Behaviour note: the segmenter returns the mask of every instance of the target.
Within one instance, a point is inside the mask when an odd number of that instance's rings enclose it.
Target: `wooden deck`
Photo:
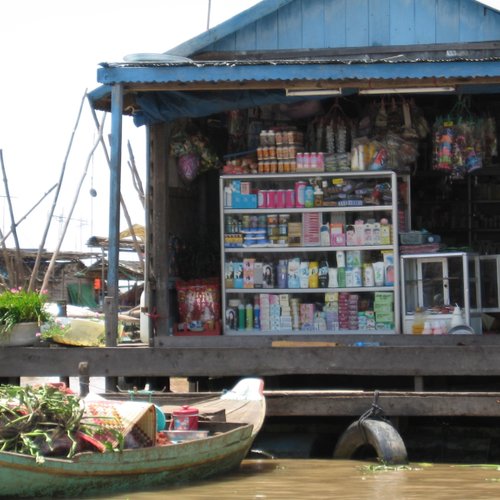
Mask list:
[[[378,335],[298,336],[273,337],[160,337],[156,347],[136,346],[124,346],[103,348],[49,347],[0,348],[0,377],[35,376],[79,376],[79,362],[87,362],[90,376],[116,377],[121,376],[196,377],[238,377],[250,374],[256,376],[310,375],[380,376],[399,377],[462,376],[485,377],[500,376],[500,336],[494,335],[426,336]],[[355,346],[356,341],[366,343],[361,347]],[[374,342],[381,345],[370,346]]]
[[[80,363],[87,363],[89,377],[104,377],[113,382],[118,377],[225,377],[260,376],[275,380],[281,377],[309,380],[322,376],[322,385],[311,384],[297,387],[267,385],[268,416],[359,416],[371,407],[375,390],[379,391],[378,402],[388,416],[439,416],[500,417],[500,335],[472,335],[427,337],[381,335],[297,336],[271,337],[162,337],[157,347],[129,346],[106,348],[51,347],[0,348],[0,377],[78,377]],[[467,382],[459,390],[453,381],[459,379]],[[436,389],[435,379],[444,381],[443,388]],[[367,346],[353,346],[357,342],[365,342]],[[407,384],[402,390],[400,382],[403,378]],[[381,343],[370,347],[371,342]],[[377,386],[379,379],[385,382]]]

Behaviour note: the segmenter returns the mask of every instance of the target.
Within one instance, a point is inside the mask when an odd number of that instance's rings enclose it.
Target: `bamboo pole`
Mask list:
[[[133,241],[134,247],[139,258],[142,268],[144,265],[144,259],[141,248],[138,241],[134,230],[133,225],[122,195],[120,194],[120,203]],[[106,160],[110,169],[111,169],[111,163],[106,144],[102,136],[100,141],[103,147],[104,152]],[[91,110],[96,127],[100,126],[94,109],[91,105]]]
[[[10,217],[11,221],[11,232],[12,232],[15,244],[15,267],[14,286],[18,287],[24,281],[23,277],[24,273],[23,271],[21,254],[20,249],[19,241],[15,224],[15,220],[10,193],[4,161],[3,156],[3,151],[4,150],[0,149],[0,165],[2,170],[4,186],[8,204]]]
[[[37,277],[42,254],[53,216],[58,199],[65,173],[67,162],[72,146],[74,138],[80,119],[84,102],[87,96],[87,88],[82,98],[76,121],[70,139],[66,153],[61,170],[56,192],[53,201],[50,212],[48,216],[47,222],[37,254],[37,255],[30,279],[28,290],[33,291],[35,286],[36,278]]]
[[[133,183],[136,190],[139,196],[143,208],[145,208],[145,195],[143,186],[139,175],[137,169],[133,152],[130,141],[128,141],[127,144],[130,159],[127,163],[131,171]]]
[[[15,227],[19,226],[21,222],[23,222],[33,211],[57,186],[57,182],[46,192],[30,210],[14,224]],[[0,237],[1,241],[0,244],[3,244],[6,240],[11,234],[13,230],[9,230],[3,237],[0,231]]]
[[[63,229],[63,231],[56,248],[52,255],[50,262],[45,274],[40,293],[47,289],[48,283],[52,272],[63,241],[79,196],[80,191],[87,174],[92,157],[102,138],[103,129],[106,115],[105,114],[99,129],[99,135],[88,156],[84,170],[77,188],[75,196]]]

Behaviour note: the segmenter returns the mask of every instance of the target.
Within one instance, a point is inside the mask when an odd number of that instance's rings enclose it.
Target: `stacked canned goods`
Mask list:
[[[296,157],[298,153],[303,151],[303,134],[297,131],[271,130],[264,130],[260,132],[259,141],[259,147],[257,148],[258,164],[258,173],[288,173],[296,171]]]

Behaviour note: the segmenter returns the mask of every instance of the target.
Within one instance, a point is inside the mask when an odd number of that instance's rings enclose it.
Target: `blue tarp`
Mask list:
[[[208,116],[212,114],[238,109],[242,109],[273,104],[291,104],[303,101],[304,97],[287,97],[282,89],[274,91],[224,91],[202,92],[161,92],[142,93],[137,96],[137,103],[141,106],[141,111],[134,114],[134,123],[138,126],[164,122],[170,122],[180,118],[187,117],[194,118]],[[314,96],[313,99],[325,99],[325,96]]]

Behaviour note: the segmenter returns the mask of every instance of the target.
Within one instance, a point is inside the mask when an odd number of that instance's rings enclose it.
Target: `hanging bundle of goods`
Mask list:
[[[448,116],[437,118],[433,128],[433,169],[449,174],[451,178],[459,179],[491,162],[491,157],[497,155],[496,132],[496,125],[493,117],[476,115],[471,112],[469,101],[460,98]]]
[[[220,165],[220,161],[215,153],[211,148],[209,139],[204,135],[191,123],[182,124],[178,131],[173,133],[170,145],[170,155],[178,158],[178,162],[177,166],[179,175],[184,181],[189,182],[193,181],[198,175],[211,169],[218,169]]]
[[[379,170],[388,169],[398,171],[410,170],[416,162],[418,154],[418,141],[426,137],[429,132],[429,127],[423,115],[412,100],[392,98],[389,104],[383,98],[377,106],[374,102],[369,112],[360,122],[358,132],[358,137],[353,140],[351,170]]]
[[[332,107],[325,115],[318,118],[310,123],[306,134],[307,138],[307,142],[306,146],[310,151],[325,152],[324,159],[326,171],[334,168],[339,171],[350,171],[350,149],[353,135],[355,128],[353,122],[344,112],[339,104],[337,99]]]

